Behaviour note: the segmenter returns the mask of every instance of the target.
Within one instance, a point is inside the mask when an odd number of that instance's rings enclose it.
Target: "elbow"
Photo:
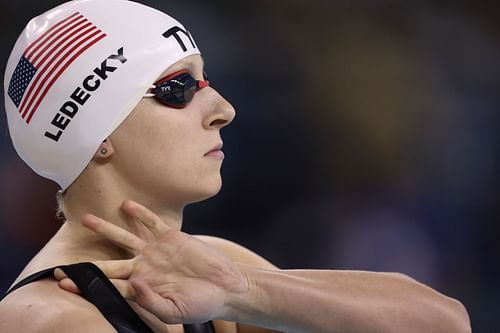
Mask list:
[[[472,331],[469,315],[464,305],[459,301],[455,299],[448,298],[449,307],[448,312],[450,317],[450,321],[451,327],[446,331],[448,332],[467,333],[471,333]]]
[[[442,329],[438,332],[449,333],[470,333],[472,332],[470,320],[469,315],[464,305],[459,301],[455,299],[442,295],[440,295],[441,300],[437,302],[437,308],[435,313],[439,315],[435,319],[435,323],[436,327],[440,327]]]
[[[459,301],[444,295],[430,288],[403,274],[396,273],[395,277],[415,287],[416,294],[413,296],[420,295],[412,300],[420,299],[420,301],[412,304],[421,304],[416,309],[416,313],[417,322],[422,324],[433,332],[448,333],[471,333],[472,331],[469,315],[464,305]],[[421,327],[418,323],[416,326]]]

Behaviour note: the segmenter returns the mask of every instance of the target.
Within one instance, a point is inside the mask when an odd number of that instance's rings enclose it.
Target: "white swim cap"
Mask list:
[[[92,158],[102,141],[109,136],[130,113],[156,78],[169,66],[187,56],[200,53],[189,32],[175,19],[155,9],[133,2],[122,0],[78,0],[65,3],[31,20],[18,39],[9,57],[4,78],[5,104],[10,134],[15,148],[22,159],[37,173],[56,182],[64,190],[77,178]]]

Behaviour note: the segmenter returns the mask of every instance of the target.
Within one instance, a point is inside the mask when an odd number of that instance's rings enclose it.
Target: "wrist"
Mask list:
[[[250,322],[252,317],[259,314],[257,310],[259,307],[257,304],[257,300],[262,303],[265,297],[259,296],[260,293],[258,285],[258,281],[259,269],[249,265],[237,263],[236,264],[240,270],[244,286],[244,288],[238,288],[238,290],[233,290],[228,292],[223,313],[223,320],[238,322]]]
[[[224,306],[224,310],[220,319],[228,321],[232,321],[236,322],[241,315],[241,310],[244,299],[248,297],[252,293],[253,285],[252,287],[253,282],[252,282],[248,267],[246,265],[235,263],[239,270],[241,277],[241,284],[245,287],[234,290],[229,290],[226,295],[226,298]]]

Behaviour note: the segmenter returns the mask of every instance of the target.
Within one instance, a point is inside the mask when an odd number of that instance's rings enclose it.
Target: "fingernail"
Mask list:
[[[64,278],[65,274],[64,273],[60,268],[56,268],[54,271],[54,277],[58,280],[62,280],[60,279]]]
[[[82,224],[89,226],[95,225],[99,223],[99,219],[95,218],[95,216],[91,214],[87,214],[83,216],[81,220]]]

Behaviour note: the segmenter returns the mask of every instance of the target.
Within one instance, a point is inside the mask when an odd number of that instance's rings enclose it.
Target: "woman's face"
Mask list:
[[[125,179],[135,189],[168,200],[176,200],[172,204],[185,204],[205,199],[217,193],[221,186],[220,168],[222,164],[223,154],[219,151],[214,152],[222,143],[220,130],[231,122],[235,115],[235,110],[217,91],[210,87],[206,87],[196,92],[191,102],[183,109],[174,109],[160,103],[154,98],[143,98],[129,116],[110,137],[115,150],[113,165],[120,179]],[[203,61],[199,55],[193,55],[182,60],[169,67],[158,79],[183,69],[187,70],[197,80],[203,80]]]

